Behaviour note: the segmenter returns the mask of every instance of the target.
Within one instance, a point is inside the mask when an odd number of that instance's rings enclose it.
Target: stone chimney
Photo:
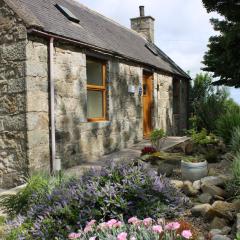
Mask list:
[[[144,6],[141,6],[139,7],[140,11],[140,16],[136,18],[132,18],[131,21],[131,29],[139,33],[140,34],[150,42],[154,43],[154,23],[155,19],[153,17],[149,16],[145,16]]]

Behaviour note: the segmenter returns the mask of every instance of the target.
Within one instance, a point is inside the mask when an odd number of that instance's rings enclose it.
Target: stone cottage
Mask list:
[[[144,7],[140,6],[140,16],[131,19],[131,29],[128,29],[72,0],[0,0],[0,188],[6,188],[20,184],[24,175],[39,170],[49,171],[56,168],[60,158],[62,168],[67,168],[87,162],[94,161],[100,156],[123,148],[139,141],[148,136],[153,128],[162,128],[172,135],[180,135],[187,126],[187,115],[189,76],[154,44],[154,17],[144,15]]]

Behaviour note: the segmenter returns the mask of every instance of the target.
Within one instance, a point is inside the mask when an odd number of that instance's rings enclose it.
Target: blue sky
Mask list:
[[[191,76],[194,77],[196,73],[200,72],[202,66],[201,62],[205,51],[207,51],[207,46],[208,40],[211,35],[216,35],[209,21],[210,18],[216,16],[216,14],[208,14],[202,4],[201,0],[150,0],[79,0],[79,2],[96,11],[110,18],[127,27],[130,27],[130,18],[139,16],[139,5],[145,5],[145,14],[153,16],[155,19],[155,43],[173,59],[180,66],[185,70],[191,72]],[[240,89],[230,89],[231,97],[240,104]]]

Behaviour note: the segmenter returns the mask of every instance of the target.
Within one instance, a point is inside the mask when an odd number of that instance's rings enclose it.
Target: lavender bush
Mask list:
[[[120,217],[126,219],[131,216],[137,216],[143,218],[147,216],[158,218],[159,217],[172,217],[185,207],[188,199],[172,186],[167,178],[158,175],[154,172],[149,170],[142,164],[126,163],[122,162],[120,163],[112,163],[108,164],[101,170],[95,171],[91,170],[82,177],[78,179],[73,179],[62,184],[44,197],[38,204],[33,204],[24,216],[25,220],[24,222],[29,228],[27,232],[32,238],[39,239],[65,239],[69,232],[73,232],[82,227],[88,219],[95,219],[98,221],[106,221],[112,218]]]

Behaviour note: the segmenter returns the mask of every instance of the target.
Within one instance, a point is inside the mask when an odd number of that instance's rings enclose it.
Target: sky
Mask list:
[[[210,18],[218,16],[214,13],[208,14],[202,4],[202,0],[79,0],[79,2],[129,28],[130,28],[130,18],[137,17],[139,16],[139,6],[141,5],[145,6],[145,15],[150,15],[155,18],[155,43],[185,71],[190,71],[190,75],[193,77],[200,72],[203,66],[201,63],[204,54],[207,50],[207,45],[209,37],[217,34],[213,29],[209,21]],[[235,89],[230,89],[231,96],[236,102],[240,103],[240,89]]]

